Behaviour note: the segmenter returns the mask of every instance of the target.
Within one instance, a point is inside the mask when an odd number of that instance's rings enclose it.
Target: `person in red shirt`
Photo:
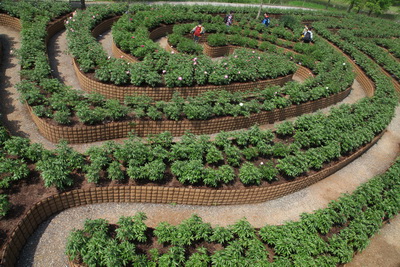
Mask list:
[[[204,34],[205,30],[203,26],[201,24],[201,22],[191,30],[191,32],[193,35],[194,42],[198,42],[200,37]]]

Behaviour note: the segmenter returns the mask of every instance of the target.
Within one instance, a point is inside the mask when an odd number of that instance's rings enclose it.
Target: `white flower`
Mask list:
[[[260,161],[260,165],[263,165],[265,163],[261,162]]]
[[[224,78],[227,79],[228,77],[228,75],[225,75]]]
[[[243,103],[239,103],[239,106],[243,106],[244,104]]]
[[[208,74],[207,71],[204,71],[204,74]]]
[[[174,54],[176,52],[172,51],[171,50],[171,54]]]
[[[166,72],[166,70],[163,70],[162,73],[165,74]]]
[[[343,66],[347,64],[345,63],[343,63]]]
[[[238,75],[239,74],[242,72],[238,71]]]
[[[108,56],[107,59],[110,59],[111,57],[112,56]]]
[[[253,49],[252,53],[254,54],[255,52]]]
[[[326,90],[330,89],[328,88],[330,87],[326,87]]]

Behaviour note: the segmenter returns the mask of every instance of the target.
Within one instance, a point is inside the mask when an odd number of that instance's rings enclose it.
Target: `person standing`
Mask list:
[[[233,11],[229,11],[231,12],[225,16],[224,21],[226,25],[227,27],[228,25],[228,27],[232,25],[233,21]]]
[[[305,33],[303,38],[303,42],[305,43],[309,43],[313,42],[313,38],[312,27],[310,27]]]
[[[270,23],[270,19],[267,13],[264,13],[264,20],[263,18],[262,23],[266,26],[264,27],[268,27]]]
[[[193,28],[193,29],[189,32],[193,34],[193,38],[194,42],[198,42],[202,34],[203,35],[205,31],[205,30],[203,26],[202,27],[201,22],[199,22],[199,24]]]

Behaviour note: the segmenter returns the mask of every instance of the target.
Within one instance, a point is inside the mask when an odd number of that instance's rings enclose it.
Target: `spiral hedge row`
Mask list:
[[[6,130],[2,129],[1,142],[3,156],[2,168],[9,174],[7,182],[1,186],[26,177],[29,173],[28,166],[35,166],[48,186],[55,186],[62,189],[73,184],[72,173],[83,173],[92,183],[107,179],[122,180],[128,177],[149,182],[161,182],[167,170],[184,185],[189,184],[218,187],[225,183],[241,182],[258,190],[257,185],[261,184],[264,188],[272,187],[275,179],[295,179],[312,171],[321,169],[327,163],[352,154],[381,134],[392,118],[398,101],[391,80],[381,73],[380,68],[354,46],[332,35],[328,25],[318,21],[315,25],[320,35],[335,43],[355,60],[376,84],[374,95],[351,105],[344,105],[333,109],[326,116],[321,113],[301,116],[294,123],[285,122],[274,131],[262,131],[256,127],[237,133],[220,133],[214,142],[207,137],[196,137],[187,133],[180,142],[174,143],[170,134],[166,133],[151,137],[146,144],[133,138],[120,145],[110,142],[100,147],[93,148],[84,155],[79,154],[62,143],[53,151],[46,150],[38,144],[32,144],[26,139],[8,136]],[[69,108],[91,99],[91,104],[108,105],[117,115],[124,110],[118,101],[105,100],[97,95],[82,98],[51,77],[45,52],[46,36],[46,26],[50,18],[59,16],[69,9],[64,5],[55,5],[57,11],[50,11],[44,6],[27,9],[3,1],[0,6],[1,11],[22,18],[22,44],[19,54],[21,62],[23,82],[18,86],[28,104],[33,105],[35,113],[44,116],[65,119]],[[313,95],[325,95],[329,89],[340,91],[339,87],[321,83],[332,64],[336,64],[338,70],[350,70],[343,58],[327,56],[326,50],[318,49],[329,44],[317,37],[315,46],[305,46],[273,37],[270,44],[287,46],[299,52],[309,53],[308,57],[292,53],[286,56],[306,65],[317,75],[315,79],[308,80],[304,83],[315,87],[315,91],[308,92],[303,84],[292,83],[279,91],[280,96],[289,92],[295,95],[299,102]],[[12,265],[27,238],[42,220],[54,211],[54,206],[28,228],[17,228],[9,242],[3,255],[3,264]],[[101,14],[102,6],[85,11],[94,21],[93,25],[107,17],[117,15],[128,9],[126,5],[109,5],[110,13]],[[254,101],[242,101],[247,95],[239,96],[239,112],[249,112],[257,109]],[[287,17],[281,22],[293,32],[302,24],[296,23],[295,14],[290,14],[293,18]],[[331,263],[346,262],[351,259],[349,251],[337,257]],[[153,7],[133,6],[130,12],[151,12]],[[139,96],[131,101],[142,101],[147,110],[151,108],[151,100]],[[265,94],[274,100],[278,88],[253,93]],[[293,36],[278,27],[267,32],[275,32],[279,37]],[[222,13],[221,8],[205,7],[202,13]],[[56,102],[47,102],[42,95],[45,91]],[[159,25],[159,21],[155,19],[145,23],[152,27]],[[195,100],[200,107],[205,104],[198,99],[207,100],[207,94]],[[276,103],[282,106],[288,105],[282,96]],[[183,102],[178,95],[174,102]],[[36,36],[34,43],[29,36]],[[345,82],[351,76],[344,76]],[[44,210],[40,203],[37,208]],[[80,205],[88,202],[76,202]],[[196,5],[192,10],[199,10]]]
[[[327,63],[335,66],[334,70],[328,72],[326,68],[318,71],[324,71],[312,83],[300,85],[294,83],[279,90],[273,97],[257,94],[259,98],[254,98],[254,92],[245,92],[241,94],[234,93],[230,94],[224,92],[224,97],[229,100],[228,106],[214,108],[215,103],[202,101],[203,95],[195,98],[186,98],[186,102],[176,101],[176,97],[169,102],[159,101],[153,104],[154,100],[146,98],[129,96],[125,97],[126,106],[122,106],[112,99],[106,101],[96,94],[89,95],[86,100],[79,97],[72,91],[63,91],[61,87],[59,92],[55,92],[48,100],[43,97],[52,92],[42,92],[48,87],[44,86],[34,89],[32,83],[23,83],[19,85],[19,89],[29,105],[31,105],[35,114],[43,118],[53,118],[58,124],[75,124],[76,122],[70,119],[71,114],[77,116],[82,123],[89,124],[97,124],[105,119],[116,121],[126,120],[133,117],[143,120],[206,120],[222,116],[247,116],[264,110],[267,111],[305,102],[334,94],[347,88],[352,79],[351,73],[339,64],[340,58],[336,57],[336,63]],[[118,80],[125,79],[129,72],[132,80],[133,67],[147,71],[149,63],[145,60],[126,69],[128,63],[120,60],[108,59],[99,45],[91,36],[90,30],[97,22],[109,16],[119,14],[115,9],[94,10],[91,14],[83,13],[69,18],[66,22],[70,47],[71,53],[75,55],[80,69],[88,71],[95,66],[96,73],[100,71],[112,77],[119,77]],[[329,90],[317,85],[325,80],[331,86]],[[166,59],[161,60],[162,52],[158,52],[153,57],[161,57],[157,64],[162,64]],[[199,65],[205,64],[206,60],[199,57],[195,63]],[[297,91],[303,91],[302,95],[287,96]],[[184,83],[185,77],[174,77],[177,82],[181,78]],[[97,61],[104,63],[101,67],[96,67]],[[226,81],[228,82],[234,75],[228,74]],[[251,100],[259,102],[257,103],[246,104]],[[221,91],[214,91],[217,98]],[[253,56],[261,58],[261,54],[257,53]],[[90,87],[95,84],[91,83],[83,87]],[[212,97],[212,91],[206,93]],[[323,52],[330,54],[332,50]],[[89,50],[82,48],[90,46]],[[314,60],[324,60],[320,57]],[[336,75],[337,70],[342,75]],[[100,86],[98,92],[103,92]],[[114,68],[109,70],[110,64]],[[137,73],[139,77],[146,77]],[[84,53],[79,56],[79,51]],[[153,58],[148,60],[155,62]],[[112,87],[109,91],[115,91]],[[187,91],[183,87],[182,92]],[[292,58],[297,59],[295,54]],[[206,110],[213,111],[205,113]],[[315,63],[310,65],[315,67]],[[45,81],[45,85],[49,82]]]
[[[303,213],[300,220],[296,222],[287,222],[283,225],[267,225],[255,230],[247,220],[243,219],[227,227],[213,227],[195,215],[175,226],[162,222],[152,230],[145,225],[146,216],[143,212],[130,217],[121,217],[116,225],[110,226],[105,219],[86,220],[82,229],[72,231],[68,238],[66,252],[71,261],[87,264],[89,266],[124,266],[134,263],[139,263],[146,266],[250,266],[337,266],[351,261],[354,253],[363,251],[369,245],[369,239],[391,218],[400,212],[400,161],[398,160],[385,174],[375,177],[355,190],[352,194],[345,195],[329,203],[327,208],[317,210],[312,213]],[[222,246],[214,251],[216,244]],[[144,243],[147,245],[145,249],[140,245]],[[73,262],[70,266],[76,266]]]

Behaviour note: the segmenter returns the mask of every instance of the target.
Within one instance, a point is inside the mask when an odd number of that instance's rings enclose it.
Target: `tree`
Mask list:
[[[363,4],[364,6],[364,0],[349,0],[350,4],[348,9],[347,12],[350,12],[354,7],[358,7],[359,9],[362,8]]]
[[[263,4],[263,0],[260,0],[260,5],[256,19],[258,20],[260,16]]]
[[[392,4],[393,3],[392,0],[367,0],[365,4],[365,7],[369,9],[369,15],[373,14],[371,13],[377,14],[381,14],[389,9],[389,8]]]

